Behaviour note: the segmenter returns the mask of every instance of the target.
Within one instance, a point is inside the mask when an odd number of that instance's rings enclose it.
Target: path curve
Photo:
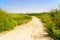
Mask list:
[[[43,25],[40,19],[37,18],[33,16],[32,20],[29,22],[25,24],[18,26],[14,29],[8,32],[7,32],[4,34],[0,36],[0,40],[52,40],[48,35],[47,37],[48,33],[45,31],[46,29]]]

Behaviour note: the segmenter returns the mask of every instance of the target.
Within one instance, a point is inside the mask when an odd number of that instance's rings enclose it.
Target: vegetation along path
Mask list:
[[[0,35],[0,40],[53,40],[48,36],[48,32],[47,34],[46,29],[43,25],[40,19],[36,18],[37,17],[31,16],[33,17],[31,21],[25,24],[15,27],[16,28],[10,31],[5,33],[6,34]]]

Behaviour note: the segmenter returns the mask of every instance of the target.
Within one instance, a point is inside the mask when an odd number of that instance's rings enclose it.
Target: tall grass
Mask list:
[[[40,19],[41,19],[44,24],[45,22],[45,26],[47,29],[47,31],[51,37],[55,40],[60,40],[60,11],[59,10],[55,10],[53,11],[47,12],[36,14],[38,13],[33,14],[35,13],[31,14],[26,14],[30,16],[35,16]]]
[[[15,27],[22,24],[26,23],[31,20],[31,17],[27,15],[21,14],[19,14],[15,13],[17,14],[13,14],[3,11],[1,8],[0,11],[0,34],[2,32],[11,30]]]

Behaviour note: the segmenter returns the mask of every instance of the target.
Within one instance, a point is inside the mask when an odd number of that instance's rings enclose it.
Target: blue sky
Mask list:
[[[16,12],[21,13],[25,13],[30,12],[28,13],[35,12],[39,12],[48,11],[52,8],[57,8],[58,6],[59,3],[60,5],[60,0],[0,0],[0,7],[1,7],[5,10],[9,12],[18,13]]]

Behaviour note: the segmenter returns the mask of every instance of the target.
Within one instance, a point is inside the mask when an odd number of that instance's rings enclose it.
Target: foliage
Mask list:
[[[43,23],[45,23],[46,28],[47,26],[47,31],[51,37],[55,39],[55,40],[59,40],[60,38],[60,11],[59,10],[55,10],[53,11],[40,13],[33,14],[35,13],[31,14],[26,14],[30,16],[35,16],[41,19]]]
[[[31,20],[31,17],[27,15],[21,14],[13,14],[6,12],[1,9],[0,10],[0,33],[6,31],[8,31],[12,29],[18,25],[20,25],[26,23]]]

